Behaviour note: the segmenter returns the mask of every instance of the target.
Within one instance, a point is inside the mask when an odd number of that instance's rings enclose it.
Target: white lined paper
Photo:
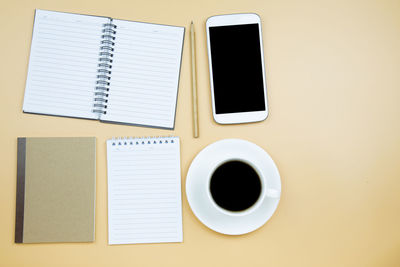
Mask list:
[[[180,158],[180,146],[178,137],[161,137],[157,138],[113,139],[107,141],[108,194],[108,210],[109,244],[155,243],[172,242],[183,242],[182,225]]]
[[[111,83],[107,107],[107,114],[101,116],[101,120],[168,128],[173,128],[174,124],[181,58],[184,28],[178,27],[120,20],[113,20],[113,24],[117,25],[115,42]]]
[[[97,67],[99,56],[99,50],[103,24],[109,22],[109,18],[40,10],[36,10],[28,72],[23,108],[24,112],[95,119],[99,117],[92,112],[93,106],[94,90],[97,78]]]

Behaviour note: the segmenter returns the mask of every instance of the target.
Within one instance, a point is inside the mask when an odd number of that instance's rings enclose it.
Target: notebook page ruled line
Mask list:
[[[134,50],[133,49],[128,52],[130,53],[125,53],[125,57],[123,58],[129,58],[127,57],[134,58],[139,58],[144,59],[148,62],[155,62],[166,63],[170,63],[174,62],[175,58],[174,56],[164,56],[156,55],[148,53],[143,53],[142,51]],[[127,60],[126,60],[127,62],[129,61]]]
[[[166,190],[175,190],[175,184],[173,183],[163,183],[159,182],[161,183],[145,184],[147,185],[137,184],[129,184],[121,183],[120,186],[114,186],[113,189],[116,193],[120,192],[124,193],[127,187],[134,191],[143,192],[150,189],[153,190],[161,190],[159,191]],[[134,203],[129,203],[131,204],[136,204]],[[160,203],[156,203],[157,205]],[[173,199],[170,200],[173,201]],[[137,188],[140,187],[142,188]]]
[[[150,112],[141,111],[141,109],[137,109],[137,110],[133,108],[129,109],[128,108],[124,109],[119,109],[120,112],[115,112],[115,114],[119,114],[122,115],[126,113],[126,112],[130,112],[135,111],[136,114],[134,115],[137,116],[139,115],[143,118],[152,118],[155,120],[168,120],[168,116],[165,114],[160,115],[159,113],[148,111]],[[128,117],[131,115],[127,115]]]
[[[130,71],[135,70],[139,65],[142,69],[152,73],[153,68],[154,69],[159,72],[163,70],[170,70],[170,73],[175,73],[171,70],[177,65],[176,62],[154,61],[147,61],[147,59],[143,59],[139,60],[140,64],[132,66],[132,60],[128,60],[128,58],[127,57],[123,57],[123,53],[120,53],[120,57],[118,57],[118,61],[120,62],[118,68],[119,66],[121,70]],[[153,54],[155,59],[158,56],[154,53]]]
[[[79,50],[83,47],[88,48],[92,47],[92,45],[98,43],[98,40],[86,43],[81,40],[80,39],[79,45],[72,41],[68,40],[60,40],[53,38],[41,38],[45,40],[41,40],[37,42],[42,45],[41,46],[41,47],[45,47],[45,46],[50,44],[53,45],[55,44],[60,45],[60,44],[62,45],[67,42],[71,42],[68,45],[70,49],[75,49]]]
[[[129,185],[131,186],[125,185],[120,187],[116,186],[112,189],[116,191],[115,194],[116,195],[124,195],[129,194],[131,193],[126,193],[125,194],[124,189],[129,188],[129,190],[141,192],[145,192],[146,191],[150,188],[155,191],[152,192],[157,192],[158,189],[160,192],[175,193],[176,188],[172,185],[174,184],[164,185],[166,184],[161,185],[157,184],[149,184],[146,186],[140,186],[137,184],[133,185]],[[120,192],[122,193],[118,193],[118,190],[122,191]],[[143,188],[138,188],[138,187],[142,187]]]
[[[148,122],[151,121],[155,124],[157,124],[161,127],[165,125],[166,128],[167,126],[170,121],[162,118],[160,118],[153,116],[146,116],[140,115],[142,116],[132,115],[126,116],[124,111],[119,113],[115,113],[115,116],[126,118],[123,120],[127,123],[131,123],[133,121],[140,125],[148,125]]]
[[[71,80],[71,78],[58,78],[47,76],[49,77],[38,77],[41,79],[33,78],[32,77],[31,81],[36,82],[40,82],[50,84],[47,86],[43,86],[43,88],[48,90],[49,92],[53,91],[52,85],[56,84],[57,85],[61,85],[60,89],[61,88],[65,88],[65,87],[69,88],[63,91],[65,94],[67,90],[71,90],[72,85],[73,86],[79,87],[83,87],[85,88],[91,84],[90,82],[86,82],[80,81]]]
[[[145,64],[141,64],[140,67],[131,65],[128,64],[130,63],[126,63],[128,66],[124,68],[119,68],[119,70],[121,77],[129,78],[133,78],[136,80],[139,78],[146,77],[151,79],[152,80],[159,78],[161,79],[165,79],[169,81],[173,81],[172,77],[170,76],[174,73],[173,72],[168,70],[171,66],[170,65],[160,66],[156,66],[152,63],[151,62],[152,65]],[[144,61],[141,59],[134,59],[136,60],[131,60],[131,62]],[[140,77],[134,77],[135,75]]]
[[[180,35],[174,34],[173,35],[165,37],[164,35],[163,37],[161,32],[157,32],[157,35],[150,35],[149,33],[153,32],[151,31],[141,31],[136,29],[132,29],[132,26],[130,31],[135,32],[135,37],[133,37],[125,32],[121,36],[121,40],[122,38],[125,42],[129,41],[134,40],[138,37],[146,39],[151,40],[151,42],[160,43],[175,43],[178,36]]]
[[[122,74],[127,74],[128,76],[131,72],[129,71],[135,70],[135,73],[141,74],[145,74],[147,76],[152,77],[150,76],[163,77],[170,77],[171,73],[172,74],[174,73],[170,71],[166,71],[165,69],[161,70],[153,70],[150,72],[147,70],[140,67],[134,66],[130,66],[130,69],[127,71],[122,69],[118,71]],[[132,59],[135,62],[143,60],[141,59]],[[151,62],[150,60],[149,62]]]
[[[121,84],[134,83],[139,79],[141,80],[143,85],[144,84],[153,85],[153,86],[158,87],[160,83],[166,85],[163,87],[169,88],[171,84],[175,84],[174,80],[168,77],[168,78],[161,77],[157,75],[136,74],[132,73],[132,75],[121,75],[119,78],[118,82],[123,83]]]
[[[147,188],[157,189],[158,188],[163,188],[161,189],[167,188],[174,187],[175,184],[172,179],[172,181],[168,183],[160,181],[161,182],[150,183],[146,184],[134,183],[119,183],[119,184],[114,186],[114,190],[119,190],[119,189],[123,190],[127,187],[129,187],[136,188],[139,184],[141,187],[140,191],[141,190],[143,190]]]
[[[67,39],[68,38],[59,39],[61,38],[55,38],[55,35],[53,35],[48,37],[46,36],[42,36],[39,42],[40,43],[45,44],[54,43],[58,43],[62,42],[63,43],[67,43],[73,47],[78,42],[75,40],[71,40],[71,38]],[[80,39],[79,44],[81,44],[84,46],[92,45],[98,42],[92,41],[87,41],[81,40]]]
[[[58,68],[57,71],[53,71],[47,70],[43,68],[40,66],[35,65],[33,66],[37,66],[37,69],[35,71],[37,72],[36,76],[38,76],[41,72],[41,70],[45,71],[50,75],[52,75],[49,77],[57,77],[59,76],[64,77],[70,75],[75,75],[75,77],[83,78],[79,80],[81,81],[86,81],[86,78],[88,73],[92,74],[92,75],[96,73],[97,72],[87,71],[83,71],[78,74],[71,70],[66,68]],[[40,76],[44,76],[46,75],[42,75]]]
[[[75,47],[66,47],[65,45],[53,44],[49,44],[47,45],[41,45],[38,49],[39,52],[46,53],[50,51],[52,51],[49,53],[56,54],[62,56],[72,56],[77,57],[83,59],[87,59],[91,60],[93,56],[87,56],[87,55],[83,50],[83,48],[89,48],[87,47],[82,47],[79,49]]]
[[[68,58],[70,60],[71,60],[75,61],[75,57],[78,60],[86,60],[84,61],[93,63],[94,58],[97,64],[98,57],[98,53],[96,53],[95,58],[92,52],[90,57],[88,56],[77,55],[76,53],[70,53],[66,52],[69,50],[65,49],[61,50],[63,52],[59,52],[48,49],[43,49],[39,47],[36,52],[39,57],[44,58],[49,57],[47,56],[57,57],[61,60]],[[78,73],[80,72],[75,71]],[[62,64],[62,62],[59,63]]]
[[[127,209],[123,206],[125,205],[129,205],[131,207],[132,204],[136,204],[139,206],[145,203],[148,205],[159,205],[159,201],[157,199],[157,201],[142,199],[144,200],[136,200],[132,201],[120,200],[118,204],[121,208],[119,209],[114,209],[114,211],[123,210]],[[172,204],[176,205],[176,201],[174,200],[165,200],[164,199],[163,204],[167,205]]]
[[[121,43],[120,48],[127,52],[128,55],[130,51],[136,51],[140,50],[142,53],[147,54],[154,54],[155,52],[155,56],[159,55],[173,58],[175,54],[174,52],[176,51],[176,46],[171,46],[171,48],[162,47],[162,46],[147,45],[143,43],[141,43],[139,39],[135,42],[131,42],[128,46],[128,44]]]
[[[59,26],[62,25],[70,27],[74,26],[77,23],[81,23],[81,27],[85,28],[96,27],[98,26],[98,22],[100,19],[103,20],[106,18],[98,17],[94,17],[96,18],[92,20],[93,16],[88,16],[82,17],[82,15],[78,14],[68,13],[58,12],[43,10],[36,10],[37,14],[49,17],[50,15],[52,19],[51,22],[44,20],[39,21],[39,23],[55,25]]]
[[[71,72],[70,68],[67,67],[67,68],[60,67],[56,69],[59,71],[63,71],[62,72],[52,71],[48,71],[46,72],[58,74],[63,74],[67,72]],[[98,73],[95,71],[86,70],[84,71],[79,72],[81,73],[85,73],[85,74],[89,73],[91,74]],[[31,64],[34,66],[38,68],[39,69],[41,68],[41,64],[40,64],[34,63],[36,64]],[[55,66],[57,65],[56,63],[48,62],[47,63],[47,64]],[[85,77],[85,75],[81,75],[79,76]],[[74,65],[74,67],[77,67],[77,65]],[[67,65],[69,64],[64,64],[64,66]]]
[[[31,86],[36,88],[35,89],[37,92],[38,90],[38,95],[42,93],[43,94],[47,95],[47,91],[46,89],[42,89],[42,87],[34,84]],[[86,96],[85,90],[83,93],[80,93],[80,87],[76,88],[75,89],[72,93],[70,91],[69,95]],[[69,89],[67,88],[63,88],[56,86],[54,86],[55,90],[53,93],[56,95],[58,94],[63,95],[62,93],[58,92],[58,90],[63,89]]]
[[[145,102],[141,102],[144,104],[148,104],[155,103],[156,105],[157,101],[155,100],[166,101],[167,101],[172,97],[168,96],[158,96],[160,95],[154,96],[149,96],[148,94],[144,94],[146,95],[141,96],[143,101],[147,101]],[[125,99],[124,98],[123,100],[123,96],[119,96],[114,98],[117,99],[118,97],[121,97],[122,99],[120,100],[121,104],[121,110],[125,110],[131,108],[136,108],[133,106],[131,106],[128,104],[132,102]],[[159,109],[154,109],[156,110],[150,110],[142,113],[149,114],[159,114],[160,112],[156,111]],[[137,97],[137,95],[136,94],[132,94],[131,98]],[[124,109],[124,102],[126,107]]]
[[[136,91],[138,91],[145,96],[147,95],[149,96],[153,95],[155,96],[166,97],[171,97],[167,94],[162,92],[157,92],[157,94],[150,92],[147,90],[143,88],[137,87],[133,87],[131,88],[135,88]],[[129,95],[133,97],[135,96],[135,92],[132,92],[128,90],[121,90],[119,91],[129,96]],[[131,105],[127,105],[128,107]],[[165,105],[163,106],[167,106],[169,105]],[[123,97],[122,95],[119,96]],[[155,109],[157,109],[156,107]]]
[[[142,165],[139,167],[135,168],[131,166],[125,165],[125,167],[119,165],[118,168],[119,169],[113,170],[118,173],[121,172],[130,171],[133,173],[139,172],[143,171],[144,173],[148,173],[149,168],[151,168],[154,166],[152,165]],[[160,165],[158,165],[158,168],[162,169],[162,171],[164,171],[175,170],[175,168],[173,167],[168,167]]]
[[[60,61],[64,61],[68,64],[64,64],[64,66],[71,66],[71,65],[76,68],[77,67],[87,68],[91,66],[92,66],[93,63],[91,59],[89,60],[82,60],[82,58],[74,58],[72,61],[70,57],[58,54],[50,53],[48,53],[44,54],[48,56],[44,57],[42,56],[44,55],[38,52],[36,54],[32,55],[31,54],[31,58],[34,58],[34,62],[38,64],[40,65],[44,65],[48,63],[58,63],[58,66]],[[52,55],[49,58],[48,55]],[[45,63],[43,64],[39,64],[40,63]]]
[[[49,31],[56,30],[61,30],[65,33],[81,34],[86,37],[85,39],[94,39],[92,38],[87,38],[87,36],[93,32],[93,30],[97,28],[96,26],[94,27],[84,27],[80,26],[78,29],[72,30],[71,31],[71,26],[62,25],[53,23],[54,24],[46,23],[39,23],[41,27],[41,29],[45,32],[51,30]]]
[[[32,97],[32,101],[39,101],[48,100],[48,101],[53,103],[54,104],[58,104],[69,103],[69,100],[71,100],[71,98],[67,98],[62,96],[52,96],[50,97],[46,95],[39,95],[41,94],[33,96]],[[85,102],[81,101],[83,102],[78,102],[70,103],[70,105],[75,107],[77,108],[85,104]]]
[[[159,94],[151,96],[150,93],[141,93],[141,96],[143,100],[151,100],[153,101],[158,99],[164,101],[168,101],[171,97],[172,96],[168,96],[161,94]],[[122,105],[124,103],[122,102],[127,102],[127,107],[130,107],[129,103],[130,102],[125,100],[127,99],[121,99],[120,101]],[[128,95],[131,95],[131,97],[135,97],[137,96],[135,95],[139,93],[129,93]],[[121,97],[121,98],[124,96],[118,94],[116,98]]]
[[[31,49],[25,93],[23,110],[27,112],[85,118],[93,118],[97,117],[92,111],[95,84],[97,79],[97,67],[99,56],[99,50],[103,24],[109,22],[107,18],[66,13],[40,10],[36,10]]]
[[[117,87],[118,90],[113,90],[117,92],[117,94],[119,93],[124,94],[122,93],[130,91],[134,93],[137,87],[138,88],[142,90],[145,90],[150,93],[152,92],[151,90],[158,92],[161,92],[165,94],[169,94],[170,93],[168,90],[169,87],[165,87],[159,86],[156,88],[153,86],[147,85],[149,84],[141,83],[130,84],[122,83],[118,84],[118,82],[114,82],[113,87]]]
[[[64,37],[68,40],[73,40],[78,41],[82,39],[84,41],[91,41],[95,42],[96,41],[96,37],[94,35],[90,36],[86,35],[88,34],[83,34],[78,31],[72,30],[73,28],[74,30],[77,25],[75,25],[75,27],[73,26],[70,27],[71,31],[66,32],[61,30],[57,28],[53,30],[51,29],[46,30],[42,29],[38,29],[37,34],[44,35],[50,38],[53,37],[60,37],[64,38]],[[40,24],[37,25],[40,27]]]
[[[122,164],[114,164],[119,168],[124,167],[131,168],[135,168],[133,169],[138,170],[138,168],[146,166],[146,167],[150,167],[153,165],[139,164],[129,164],[132,162],[125,162],[127,163],[122,162]],[[164,159],[155,157],[150,159],[157,160],[161,160],[165,162],[169,162],[172,163],[175,161],[172,159]],[[172,170],[174,169],[172,168],[171,168]]]
[[[167,137],[169,143],[158,143],[164,139],[162,138],[130,139],[126,141],[107,140],[108,195],[109,244],[155,243],[172,242],[182,242],[182,222],[181,199],[179,137]]]
[[[141,33],[132,29],[130,32],[122,31],[120,35],[119,34],[119,39],[123,40],[122,46],[126,46],[127,48],[133,44],[136,44],[140,46],[152,48],[158,48],[165,51],[169,50],[173,51],[178,41],[176,40],[180,37],[178,35],[174,35],[173,38],[162,38],[158,35],[148,34],[153,32]]]
[[[64,66],[75,67],[77,67],[85,65],[88,67],[92,66],[91,65],[90,63],[86,64],[85,63],[84,61],[79,61],[81,62],[72,61],[74,62],[64,62]],[[38,64],[40,67],[42,64],[43,63],[51,65],[57,65],[57,60],[51,59],[43,60],[45,59],[39,58],[35,61],[36,63],[34,64]]]

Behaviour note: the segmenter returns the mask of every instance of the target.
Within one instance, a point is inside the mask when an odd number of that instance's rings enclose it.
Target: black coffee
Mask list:
[[[249,165],[241,161],[229,161],[218,167],[211,176],[210,187],[211,195],[217,205],[229,211],[242,211],[247,209],[253,205],[258,199],[261,192],[261,183],[258,173]]]

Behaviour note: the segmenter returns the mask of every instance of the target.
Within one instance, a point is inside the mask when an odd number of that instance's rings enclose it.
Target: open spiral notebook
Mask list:
[[[51,115],[92,119],[108,122],[129,124],[170,129],[174,128],[181,61],[185,27],[181,27],[113,19],[108,17],[86,15],[40,10],[36,10],[23,108],[23,112]]]
[[[109,244],[151,243],[172,242],[183,242],[182,221],[181,186],[180,163],[180,145],[178,137],[157,137],[155,138],[127,138],[111,139],[107,141],[108,196],[108,212]]]

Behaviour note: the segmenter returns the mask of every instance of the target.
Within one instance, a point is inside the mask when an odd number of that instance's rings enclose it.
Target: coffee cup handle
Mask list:
[[[266,196],[270,198],[279,198],[281,193],[279,190],[273,189],[267,189],[266,192]]]

